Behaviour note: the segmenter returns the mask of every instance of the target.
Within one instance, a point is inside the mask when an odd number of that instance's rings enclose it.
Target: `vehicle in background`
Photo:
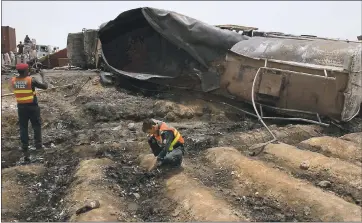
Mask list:
[[[36,45],[37,57],[38,58],[44,57],[48,55],[53,53],[54,51],[54,47],[49,45]]]

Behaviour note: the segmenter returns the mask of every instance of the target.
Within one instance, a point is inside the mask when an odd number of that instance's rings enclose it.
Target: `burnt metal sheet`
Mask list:
[[[203,91],[209,91],[219,87],[219,80],[220,72],[218,67],[223,66],[225,56],[227,52],[232,46],[238,42],[249,39],[250,38],[228,30],[221,29],[175,12],[159,9],[144,7],[123,12],[115,19],[101,25],[98,33],[102,46],[102,58],[113,72],[123,75],[142,80],[161,81],[160,79],[173,79],[172,84],[176,86],[180,84],[192,86],[192,83],[186,84],[187,80],[183,77],[183,84],[179,81],[182,77],[190,75],[198,77],[201,81],[201,87]]]
[[[356,116],[357,116],[360,111],[362,103],[362,55],[361,48],[356,48],[352,55],[349,57],[347,57],[350,65],[345,68],[349,73],[349,77],[347,87],[344,92],[345,101],[343,110],[341,115],[343,121],[349,121]]]
[[[243,31],[258,30],[258,28],[254,27],[243,26],[237,25],[225,24],[227,25],[214,25],[219,28],[232,30]]]
[[[241,55],[243,55],[255,58],[276,59],[276,60],[297,62],[309,64],[337,67],[342,67],[347,56],[353,56],[357,48],[360,53],[362,44],[357,42],[333,41],[314,39],[306,39],[276,38],[254,37],[246,41],[242,41],[234,45],[231,49],[231,51]]]

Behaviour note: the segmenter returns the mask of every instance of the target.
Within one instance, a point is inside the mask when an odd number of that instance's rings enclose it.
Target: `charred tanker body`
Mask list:
[[[192,86],[199,87],[206,92],[219,88],[219,79],[227,51],[235,44],[241,41],[249,39],[249,37],[238,34],[228,30],[222,30],[218,28],[177,13],[159,9],[149,8],[139,8],[121,13],[117,18],[101,26],[99,33],[99,37],[102,47],[102,59],[107,64],[111,71],[121,75],[140,80],[145,80],[157,83],[166,84],[182,87],[188,87]]]
[[[102,59],[108,69],[119,76],[158,84],[184,88],[206,92],[231,98],[238,102],[252,103],[258,116],[263,116],[262,108],[270,108],[291,116],[316,117],[317,123],[322,124],[319,115],[338,121],[348,122],[358,114],[362,101],[361,78],[361,43],[321,39],[322,38],[294,37],[271,35],[264,37],[251,37],[203,23],[199,21],[177,13],[159,9],[149,8],[139,8],[121,13],[117,18],[101,26],[99,32]],[[290,120],[308,120],[288,118]],[[276,117],[262,117],[267,118],[279,119]]]
[[[226,69],[221,78],[221,87],[227,89],[230,94],[247,101],[290,112],[307,113],[325,116],[337,121],[348,122],[359,113],[362,100],[361,48],[362,44],[357,42],[337,41],[333,40],[288,38],[284,37],[254,37],[249,40],[235,44],[230,50],[226,58]]]

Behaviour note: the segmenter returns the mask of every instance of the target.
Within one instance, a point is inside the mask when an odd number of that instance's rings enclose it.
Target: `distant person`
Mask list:
[[[38,151],[43,148],[41,131],[41,126],[40,107],[39,109],[35,88],[47,89],[49,84],[45,83],[44,75],[40,70],[40,74],[42,78],[42,83],[33,78],[28,75],[29,69],[28,64],[16,64],[16,68],[20,76],[11,78],[10,86],[10,90],[14,93],[17,102],[20,131],[21,147],[23,151],[24,155],[24,161],[26,162],[30,161],[29,147],[28,128],[28,123],[30,119],[34,134],[35,147]]]
[[[5,53],[4,56],[5,63],[3,64],[7,65],[11,65],[11,59],[9,53]]]
[[[28,36],[27,34],[24,40],[24,43],[30,43],[31,42],[29,37]]]
[[[18,54],[23,54],[24,50],[24,46],[21,41],[20,42],[17,46],[18,50]]]
[[[28,36],[27,34],[24,40],[24,49],[23,53],[26,54],[30,54],[33,46],[32,42]]]

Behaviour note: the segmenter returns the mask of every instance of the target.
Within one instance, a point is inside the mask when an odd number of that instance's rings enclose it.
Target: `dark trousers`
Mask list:
[[[19,128],[20,126],[20,136],[22,147],[22,149],[27,151],[28,149],[29,144],[28,127],[29,120],[30,120],[34,133],[34,142],[36,149],[41,149],[42,147],[41,123],[40,113],[40,109],[39,106],[35,105],[20,105],[22,106],[18,106]]]
[[[171,152],[167,152],[167,153],[163,159],[163,164],[171,165],[172,166],[176,166],[181,165],[183,158],[183,147],[181,146],[177,146],[179,147],[175,147]],[[149,138],[148,142],[154,155],[157,156],[159,155],[162,150],[162,149],[158,144],[155,138],[154,137],[150,137],[152,138]]]

